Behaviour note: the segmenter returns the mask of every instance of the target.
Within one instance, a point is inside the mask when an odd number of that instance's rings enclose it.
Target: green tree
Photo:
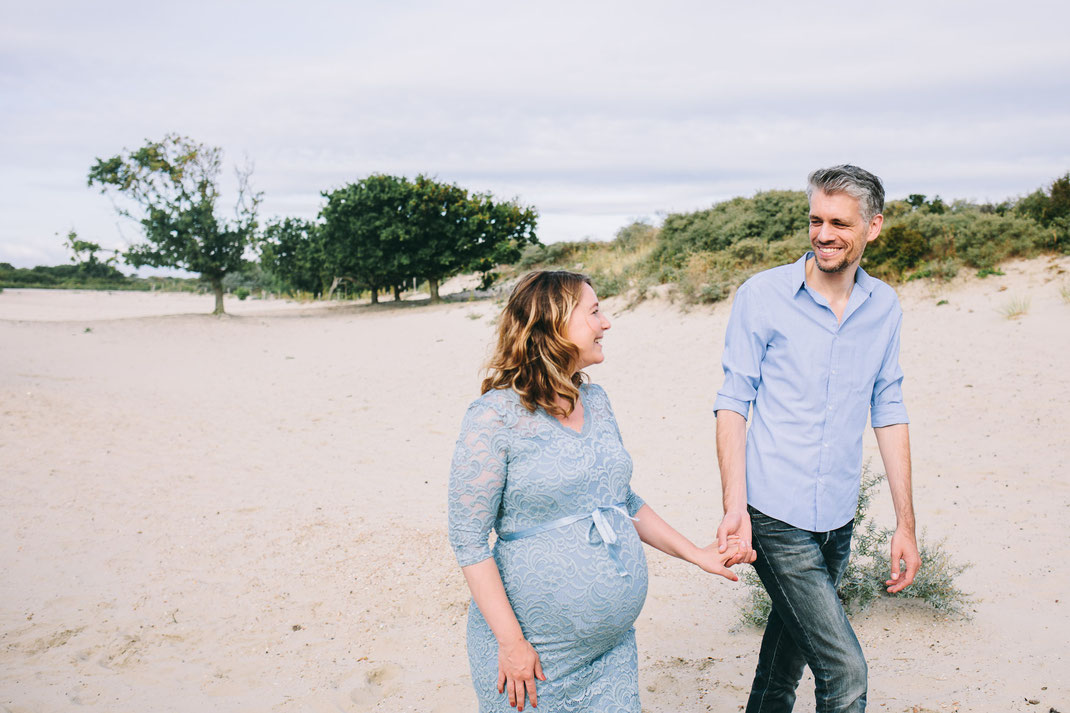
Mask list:
[[[409,261],[402,253],[402,245],[410,229],[409,206],[411,195],[411,183],[405,178],[380,174],[373,175],[323,195],[328,200],[320,213],[325,266],[335,279],[348,278],[361,288],[370,290],[372,303],[378,303],[378,290],[401,285],[413,272],[407,269]]]
[[[222,166],[222,149],[193,142],[188,138],[169,133],[160,142],[147,141],[143,147],[105,159],[98,159],[88,173],[88,185],[98,185],[102,193],[113,192],[133,202],[131,209],[116,206],[117,212],[140,222],[146,241],[130,247],[123,257],[132,266],[173,267],[197,273],[211,284],[215,297],[214,314],[223,314],[223,279],[227,274],[241,269],[243,254],[252,241],[257,227],[256,213],[262,194],[252,192],[249,182],[251,168],[237,169],[238,194],[233,221],[220,218],[215,211],[219,196],[218,181]]]
[[[525,245],[536,243],[535,229],[537,217],[534,209],[520,206],[515,201],[497,201],[489,194],[473,194],[456,185],[437,182],[422,175],[414,179],[377,174],[326,194],[327,203],[321,212],[327,266],[335,275],[349,277],[360,287],[371,290],[373,304],[378,301],[378,290],[393,288],[398,299],[401,286],[414,277],[428,281],[432,302],[439,302],[439,287],[442,281],[465,270],[477,270],[484,273],[484,284],[493,278],[493,266],[518,260]]]
[[[496,201],[491,194],[469,194],[466,190],[454,184],[440,183],[422,175],[415,178],[409,213],[410,229],[406,234],[404,256],[412,273],[427,280],[432,303],[440,300],[439,289],[441,282],[465,270],[479,271],[484,274],[484,286],[492,280],[492,268],[499,264],[515,262],[520,259],[524,246],[538,243],[536,235],[537,213],[533,208],[521,206],[515,201]]]
[[[470,208],[472,214],[467,223],[468,230],[464,237],[465,250],[469,255],[467,262],[461,269],[478,271],[482,274],[481,289],[488,289],[499,276],[493,269],[499,265],[517,263],[526,247],[539,244],[535,231],[537,224],[537,213],[533,208],[522,206],[517,201],[496,201],[491,194],[476,194],[471,197]],[[437,285],[432,292],[432,300],[438,299]]]
[[[318,296],[322,294],[327,283],[333,276],[328,268],[322,233],[319,225],[313,222],[295,218],[270,221],[266,226],[258,245],[263,267],[287,285],[291,291],[306,291]]]

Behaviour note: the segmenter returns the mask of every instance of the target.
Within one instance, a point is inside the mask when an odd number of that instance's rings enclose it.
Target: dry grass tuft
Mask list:
[[[1007,320],[1015,319],[1027,313],[1030,306],[1030,300],[1027,298],[1013,298],[1003,305],[1000,311]]]

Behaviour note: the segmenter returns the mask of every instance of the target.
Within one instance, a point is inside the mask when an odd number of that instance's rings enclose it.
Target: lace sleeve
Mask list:
[[[461,567],[479,562],[491,556],[488,539],[499,509],[507,471],[509,431],[504,425],[502,416],[490,399],[483,398],[473,403],[466,413],[456,445],[450,472],[448,504],[449,540]]]

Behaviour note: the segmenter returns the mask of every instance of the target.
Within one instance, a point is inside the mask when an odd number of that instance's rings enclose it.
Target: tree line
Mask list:
[[[439,301],[439,285],[460,272],[481,272],[486,284],[494,279],[493,266],[517,261],[524,246],[538,244],[536,234],[537,212],[532,208],[419,175],[414,179],[378,173],[322,194],[325,202],[314,222],[292,217],[271,220],[260,230],[257,212],[263,196],[250,188],[251,166],[237,168],[238,194],[232,219],[218,214],[222,150],[171,133],[159,141],[148,141],[138,149],[95,161],[88,173],[88,185],[121,199],[116,211],[140,223],[145,238],[122,254],[130,266],[172,267],[197,273],[213,287],[216,314],[223,313],[223,279],[246,268],[249,251],[258,252],[262,266],[289,289],[329,295],[341,282],[369,292],[374,303],[382,290],[393,290],[397,299],[404,286],[414,280],[427,281],[432,301]]]
[[[506,274],[538,267],[566,267],[591,273],[604,296],[665,283],[675,284],[686,301],[711,302],[724,298],[751,273],[796,259],[807,246],[807,201],[803,191],[768,191],[724,201],[704,210],[668,215],[660,228],[641,223],[622,228],[614,242],[541,244],[535,234],[537,215],[535,209],[418,175],[414,179],[378,173],[321,194],[325,200],[316,219],[275,218],[260,226],[257,213],[263,195],[250,189],[251,167],[236,167],[239,193],[231,219],[218,213],[222,151],[174,134],[94,163],[89,172],[89,184],[124,200],[116,210],[140,223],[145,239],[121,254],[127,264],[178,268],[199,274],[215,293],[216,312],[223,312],[223,289],[259,288],[330,296],[339,285],[370,294],[374,303],[384,290],[399,298],[404,287],[421,280],[437,302],[441,282],[461,272],[482,272],[484,288],[496,279],[495,266],[507,266]],[[1049,252],[1070,252],[1070,172],[1026,196],[997,203],[948,202],[918,194],[886,203],[884,233],[863,255],[864,269],[890,282],[922,278],[948,279],[962,267],[976,268],[981,276],[997,272],[1001,260]],[[100,245],[79,239],[72,229],[66,241],[77,265],[22,270],[0,263],[0,285],[122,287],[114,258],[99,260]],[[158,281],[137,286],[156,289]]]

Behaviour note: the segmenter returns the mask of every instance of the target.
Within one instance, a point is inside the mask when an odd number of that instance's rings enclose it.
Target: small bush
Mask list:
[[[238,298],[238,299],[243,301],[248,298],[251,293],[249,289],[243,286],[239,287],[235,290],[235,294]]]
[[[1060,288],[1060,295],[1064,303],[1070,304],[1070,285],[1065,285]]]
[[[897,594],[889,594],[883,584],[889,576],[888,543],[895,530],[879,526],[869,518],[868,509],[875,487],[884,480],[885,475],[872,472],[867,463],[863,469],[849,563],[838,587],[839,596],[849,614],[864,610],[874,601],[883,596],[888,597],[918,599],[940,612],[965,616],[965,607],[970,601],[969,596],[955,585],[955,579],[971,565],[955,563],[940,542],[932,546],[919,538],[919,550],[923,565],[912,584]],[[742,580],[748,588],[748,599],[741,613],[741,622],[746,626],[763,627],[771,610],[771,603],[759,578],[751,567],[743,572]]]

